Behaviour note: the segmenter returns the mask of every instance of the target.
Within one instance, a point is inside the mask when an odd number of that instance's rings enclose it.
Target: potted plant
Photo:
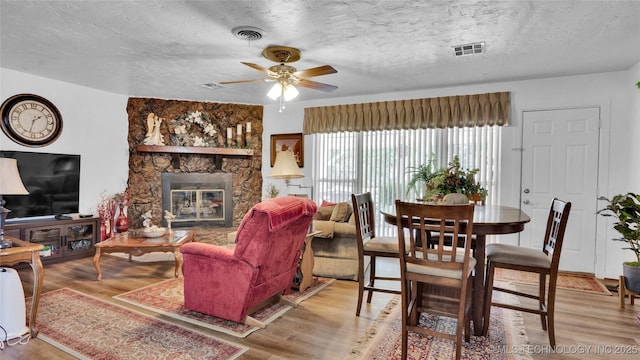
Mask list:
[[[627,246],[622,248],[632,250],[636,257],[636,261],[623,262],[623,275],[625,279],[625,286],[632,291],[636,292],[640,292],[640,195],[629,192],[629,193],[616,195],[611,199],[604,197],[600,197],[599,200],[604,200],[608,202],[606,207],[597,211],[601,216],[613,217],[617,220],[613,227],[623,237],[612,240],[625,242]]]
[[[446,194],[457,193],[463,194],[472,199],[477,197],[483,199],[487,196],[487,190],[475,181],[475,176],[480,169],[462,169],[460,163],[459,157],[456,155],[450,163],[446,166],[433,172],[433,159],[426,164],[415,168],[411,168],[412,176],[408,184],[408,191],[416,189],[418,183],[424,184],[424,194],[422,200],[426,201],[437,202],[441,200]]]
[[[412,167],[408,168],[408,172],[412,174],[410,179],[407,185],[407,194],[413,190],[419,196],[418,184],[423,185],[426,189],[426,185],[436,174],[433,170],[433,165],[434,161],[432,158],[428,163],[416,167]]]
[[[269,183],[266,187],[267,198],[274,198],[278,196],[279,192],[278,188],[273,184],[271,183]]]

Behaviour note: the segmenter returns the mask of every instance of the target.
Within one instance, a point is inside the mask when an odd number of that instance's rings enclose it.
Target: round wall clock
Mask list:
[[[5,135],[15,142],[24,146],[35,147],[45,146],[54,142],[60,135],[62,131],[62,118],[59,111],[51,102],[44,98],[33,94],[19,94],[11,97],[4,101],[0,109],[1,117],[0,125]]]

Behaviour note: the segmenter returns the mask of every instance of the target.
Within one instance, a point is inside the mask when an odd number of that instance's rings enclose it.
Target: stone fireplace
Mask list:
[[[181,219],[172,221],[172,227],[188,227],[196,231],[196,241],[203,241],[208,234],[238,226],[246,212],[262,199],[262,106],[140,98],[130,98],[127,107],[129,122],[129,174],[127,184],[131,191],[132,203],[127,210],[131,229],[142,227],[141,215],[151,210],[153,224],[165,227],[164,210],[168,210]],[[173,141],[172,120],[194,111],[205,112],[216,126],[219,134],[225,135],[228,128],[234,129],[239,125],[251,123],[252,129],[249,148],[226,148],[218,143],[210,148],[200,147],[178,146]],[[148,146],[151,150],[141,148],[147,131],[146,119],[149,113],[154,113],[163,119],[160,130],[166,146]],[[177,187],[165,189],[164,179],[168,177],[173,181],[175,175]]]
[[[162,210],[171,212],[175,217],[172,222],[172,227],[209,226],[218,226],[231,227],[233,222],[233,207],[232,174],[226,173],[162,173]],[[166,220],[163,219],[163,226],[167,226]]]

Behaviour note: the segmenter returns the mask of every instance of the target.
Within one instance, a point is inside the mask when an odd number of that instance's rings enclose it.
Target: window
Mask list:
[[[419,195],[412,192],[408,194],[407,185],[411,176],[410,169],[434,159],[436,168],[444,167],[453,159],[454,155],[458,155],[463,168],[480,168],[476,180],[488,189],[487,203],[498,203],[501,126],[485,126],[477,127],[434,129],[394,130],[359,132],[320,133],[313,135],[314,153],[314,199],[333,201],[350,201],[351,193],[371,192],[374,203],[378,209],[393,209],[395,199],[414,199]],[[377,235],[382,236],[395,236],[395,226],[384,223],[379,213],[376,219]]]

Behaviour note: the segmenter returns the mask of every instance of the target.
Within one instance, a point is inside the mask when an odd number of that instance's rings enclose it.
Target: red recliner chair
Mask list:
[[[184,294],[184,308],[237,322],[249,323],[260,326],[261,324],[248,316],[260,308],[272,303],[279,295],[289,293],[301,254],[301,248],[317,208],[310,199],[290,196],[266,200],[254,206],[244,217],[237,231],[236,245],[231,249],[210,244],[200,243],[188,243],[179,248],[183,256]]]

